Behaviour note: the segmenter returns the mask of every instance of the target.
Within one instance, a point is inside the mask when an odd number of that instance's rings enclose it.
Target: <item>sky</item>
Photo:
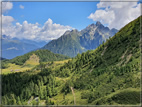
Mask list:
[[[100,21],[103,24],[111,29],[113,28],[120,29],[128,23],[133,20],[137,18],[141,14],[140,9],[140,5],[142,5],[138,2],[104,2],[100,0],[100,2],[2,2],[2,34],[5,35],[22,39],[28,39],[38,41],[47,41],[59,38],[61,36],[68,30],[76,29],[80,31],[81,30],[85,28],[89,25],[93,23],[96,23],[96,21]]]

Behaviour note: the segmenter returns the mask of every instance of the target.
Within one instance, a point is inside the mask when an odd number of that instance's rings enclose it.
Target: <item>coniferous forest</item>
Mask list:
[[[42,50],[33,51],[27,54],[15,58],[10,60],[2,60],[2,72],[7,69],[7,73],[2,73],[2,105],[140,105],[140,82],[141,78],[140,59],[141,48],[140,29],[140,21],[142,18],[141,16],[129,23],[117,32],[114,36],[109,38],[94,50],[89,50],[72,58],[65,56],[53,53],[47,50]],[[24,69],[24,67],[29,67],[31,68],[20,72],[13,71],[9,71],[11,66],[20,67]]]

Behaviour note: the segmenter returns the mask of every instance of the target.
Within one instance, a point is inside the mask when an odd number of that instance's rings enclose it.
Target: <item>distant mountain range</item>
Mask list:
[[[2,56],[0,56],[7,59],[11,59],[17,56],[20,56],[31,51],[41,49],[47,49],[53,52],[54,53],[62,54],[68,56],[73,57],[77,55],[79,53],[86,52],[84,51],[91,50],[96,49],[96,48],[110,37],[111,37],[119,30],[114,29],[114,28],[110,30],[108,27],[104,27],[100,22],[96,22],[96,24],[92,24],[88,26],[84,29],[80,31],[79,31],[75,29],[71,31],[67,31],[59,38],[55,40],[53,40],[48,43],[44,41],[38,42],[26,39],[11,38],[10,36],[2,35]]]
[[[31,51],[39,48],[45,45],[47,43],[44,41],[40,42],[36,42],[31,40],[23,39],[21,40],[17,38],[11,38],[10,36],[2,35],[1,42],[2,40],[2,57],[7,59],[11,59],[17,56],[19,56]]]
[[[65,55],[72,57],[76,56],[79,53],[86,52],[84,51],[95,49],[107,39],[112,36],[119,31],[115,29],[114,28],[110,30],[108,27],[103,26],[100,22],[96,22],[96,24],[92,24],[88,26],[84,29],[80,31],[79,31],[75,29],[71,31],[67,31],[59,38],[55,40],[50,41],[50,42],[40,49],[47,49],[55,53],[57,53]]]

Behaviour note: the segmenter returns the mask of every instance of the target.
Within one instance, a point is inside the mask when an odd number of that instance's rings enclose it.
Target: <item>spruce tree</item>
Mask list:
[[[20,100],[20,97],[18,96],[17,100],[17,104],[19,105],[23,105],[22,104]]]

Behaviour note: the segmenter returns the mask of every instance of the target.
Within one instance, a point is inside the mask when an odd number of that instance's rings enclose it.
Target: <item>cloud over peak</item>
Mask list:
[[[100,21],[104,24],[108,24],[109,28],[115,28],[119,29],[121,28],[128,23],[136,18],[141,15],[140,8],[140,4],[141,6],[140,2],[139,4],[136,2],[105,2],[101,1],[97,4],[97,8],[99,8],[94,12],[96,13],[91,13],[88,17],[88,18],[93,20],[94,21]]]
[[[41,25],[39,23],[35,23],[35,24],[28,23],[28,21],[24,21],[22,24],[18,23],[17,22],[15,26],[11,24],[8,29],[8,26],[2,28],[4,32],[3,33],[3,34],[8,35],[10,35],[12,37],[23,38],[33,40],[39,40],[39,41],[41,40],[46,41],[59,38],[66,30],[69,30],[73,28],[69,26],[60,25],[60,24],[53,23],[53,21],[49,18],[44,24],[41,28]]]

